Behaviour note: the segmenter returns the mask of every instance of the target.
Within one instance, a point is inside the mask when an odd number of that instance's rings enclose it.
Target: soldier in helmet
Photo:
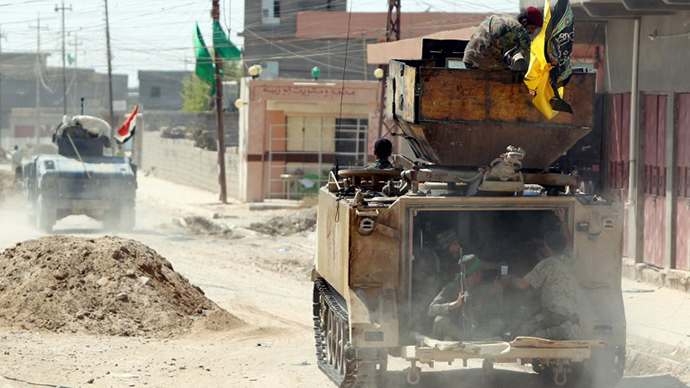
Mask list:
[[[415,255],[413,266],[412,280],[414,289],[414,295],[413,299],[417,329],[425,333],[431,329],[431,321],[426,313],[430,303],[442,287],[451,280],[458,268],[456,263],[462,256],[462,250],[457,233],[452,229],[447,229],[436,234],[432,248],[425,248],[419,255]]]
[[[434,317],[433,332],[434,337],[443,340],[486,340],[501,336],[506,324],[498,318],[488,319],[480,312],[480,304],[496,302],[490,300],[498,298],[503,288],[502,279],[497,277],[487,295],[480,295],[486,292],[479,287],[482,275],[482,263],[474,254],[462,256],[458,264],[461,270],[455,277],[455,279],[447,284],[434,299],[429,306],[428,312],[429,316]]]
[[[483,21],[472,36],[465,49],[464,60],[467,68],[475,68],[490,71],[504,70],[508,68],[515,70],[527,70],[531,41],[530,35],[543,26],[543,14],[537,7],[528,7],[516,17],[507,15],[492,15]]]

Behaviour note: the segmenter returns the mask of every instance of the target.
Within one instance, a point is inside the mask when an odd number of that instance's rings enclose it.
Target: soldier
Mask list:
[[[392,153],[392,143],[388,139],[382,138],[376,141],[374,147],[374,153],[377,158],[375,162],[367,167],[367,169],[391,169],[394,167],[388,159]]]
[[[571,256],[567,251],[567,238],[560,232],[548,232],[544,237],[544,247],[547,257],[536,265],[524,278],[512,278],[511,282],[516,288],[525,289],[531,287],[541,291],[541,311],[521,326],[518,335],[530,335],[558,340],[571,340],[579,338],[579,318],[577,312],[576,290],[577,285]]]
[[[427,332],[431,327],[431,322],[426,314],[430,303],[442,287],[445,284],[452,280],[458,259],[462,257],[462,250],[457,233],[452,228],[441,232],[436,235],[433,249],[424,249],[420,254],[415,256],[413,267],[412,279],[414,290],[414,315],[417,321],[415,325],[420,332]]]
[[[6,157],[11,161],[13,170],[15,173],[15,180],[19,180],[21,176],[22,164],[23,157],[21,149],[16,145],[15,145],[12,152],[7,154]]]
[[[508,68],[515,70],[526,71],[529,59],[531,40],[530,35],[543,26],[543,14],[537,7],[528,7],[516,17],[505,15],[492,15],[483,21],[472,36],[465,49],[464,60],[467,68],[478,68],[483,70],[492,71],[504,70]]]
[[[435,298],[429,306],[428,312],[429,316],[434,317],[433,332],[433,337],[444,340],[486,340],[501,336],[505,325],[499,318],[490,319],[482,319],[479,309],[479,305],[497,297],[502,292],[503,286],[500,276],[496,278],[492,287],[488,294],[489,298],[480,294],[478,285],[481,280],[482,268],[482,262],[473,254],[464,256],[458,263],[461,269],[454,280],[447,284]]]

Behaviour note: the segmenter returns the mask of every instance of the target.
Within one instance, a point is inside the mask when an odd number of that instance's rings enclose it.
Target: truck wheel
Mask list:
[[[39,195],[36,202],[35,211],[36,227],[40,230],[46,233],[51,233],[56,218],[55,209],[53,209],[47,201],[45,201],[42,195]]]
[[[135,213],[134,204],[122,204],[115,207],[106,213],[103,222],[104,227],[106,230],[115,231],[127,232],[133,229],[135,222]]]
[[[120,209],[120,220],[118,228],[120,231],[129,232],[133,229],[135,225],[136,215],[134,204],[123,204]]]

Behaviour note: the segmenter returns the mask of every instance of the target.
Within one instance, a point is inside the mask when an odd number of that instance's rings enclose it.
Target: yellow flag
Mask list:
[[[550,101],[555,95],[550,82],[549,74],[553,67],[547,60],[545,56],[546,34],[546,26],[549,24],[551,17],[550,5],[549,0],[545,0],[544,12],[544,26],[538,35],[531,44],[530,63],[528,71],[525,77],[525,83],[529,89],[534,94],[533,103],[538,110],[549,120],[553,119],[558,113],[558,111],[553,110],[551,106]],[[563,94],[563,88],[559,88],[559,92],[562,97]]]

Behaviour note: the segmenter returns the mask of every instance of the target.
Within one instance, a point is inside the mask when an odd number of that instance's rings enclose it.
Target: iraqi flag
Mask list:
[[[132,113],[122,126],[118,129],[115,135],[115,139],[119,144],[123,144],[129,140],[135,133],[136,127],[136,116],[138,112],[138,105],[136,105],[134,110]]]

